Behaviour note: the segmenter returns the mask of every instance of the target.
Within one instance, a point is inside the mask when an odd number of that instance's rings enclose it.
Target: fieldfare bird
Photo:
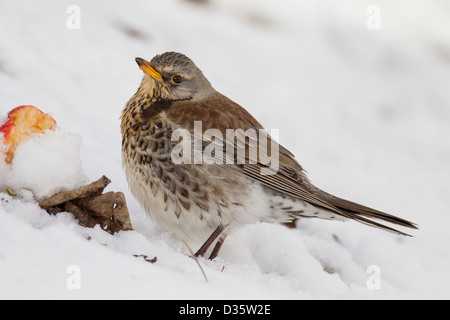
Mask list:
[[[406,227],[417,229],[413,222],[328,194],[311,184],[304,171],[291,152],[275,141],[247,110],[215,90],[199,68],[185,55],[174,52],[167,52],[156,56],[149,62],[141,58],[136,58],[136,62],[144,74],[140,87],[127,103],[121,114],[122,158],[129,187],[148,215],[160,226],[186,241],[195,241],[203,244],[195,255],[203,256],[212,244],[216,243],[210,253],[210,260],[216,256],[228,232],[238,226],[260,221],[273,222],[287,222],[304,217],[313,217],[338,220],[353,220],[402,235],[409,235],[372,219],[380,220]]]

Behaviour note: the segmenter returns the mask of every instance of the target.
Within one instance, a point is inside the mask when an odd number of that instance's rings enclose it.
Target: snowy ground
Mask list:
[[[316,1],[211,0],[205,5],[184,0],[160,1],[3,1],[0,6],[0,119],[16,105],[31,104],[53,115],[60,129],[48,142],[62,155],[70,154],[66,161],[32,147],[23,147],[20,163],[11,168],[0,167],[0,298],[22,298],[263,299],[385,299],[450,298],[450,234],[447,229],[450,222],[450,93],[450,6],[448,1]],[[229,236],[215,262],[200,260],[208,279],[207,283],[184,245],[152,223],[129,193],[121,166],[119,116],[123,106],[139,85],[142,75],[133,57],[148,58],[168,50],[180,51],[191,57],[210,80],[215,88],[247,108],[267,128],[280,129],[280,142],[293,152],[307,170],[313,183],[329,192],[412,220],[420,226],[412,238],[403,238],[351,222],[345,223],[314,220],[301,221],[295,230],[272,224],[250,225]],[[92,181],[104,174],[113,181],[107,190],[125,192],[135,231],[122,232],[113,236],[99,229],[82,228],[66,213],[50,216],[24,193],[25,199],[4,193],[6,185],[30,184],[31,189],[68,182],[69,169],[75,170],[72,182]],[[373,11],[366,11],[371,4],[380,10],[380,29],[370,30],[366,24]],[[74,23],[66,9],[75,4],[80,10],[80,29],[69,29],[65,23]],[[159,260],[151,264],[132,254],[144,254]],[[38,167],[36,176],[24,172],[33,164]],[[67,139],[66,148],[58,144],[58,139]]]

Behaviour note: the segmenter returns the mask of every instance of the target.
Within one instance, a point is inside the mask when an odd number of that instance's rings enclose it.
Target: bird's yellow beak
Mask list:
[[[144,59],[136,57],[135,60],[141,70],[145,73],[149,75],[153,78],[156,79],[158,78],[162,80],[163,78],[157,71],[150,66],[149,62]]]

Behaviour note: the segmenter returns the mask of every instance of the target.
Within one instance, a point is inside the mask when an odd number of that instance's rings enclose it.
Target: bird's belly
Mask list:
[[[133,194],[153,221],[164,229],[173,233],[183,240],[203,243],[219,225],[226,226],[230,229],[240,224],[252,223],[266,219],[270,214],[269,201],[262,187],[259,183],[241,175],[233,166],[200,164],[194,165],[175,165],[169,170],[163,169],[163,164],[141,167],[128,165],[125,160],[125,170],[128,183]]]

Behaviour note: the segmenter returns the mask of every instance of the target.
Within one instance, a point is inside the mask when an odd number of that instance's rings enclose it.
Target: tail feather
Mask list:
[[[414,223],[399,217],[374,209],[334,196],[318,189],[315,191],[315,195],[344,213],[347,218],[353,219],[362,223],[391,232],[407,236],[412,236],[408,234],[380,223],[371,219],[381,220],[390,223],[414,229],[418,229],[417,225]]]

